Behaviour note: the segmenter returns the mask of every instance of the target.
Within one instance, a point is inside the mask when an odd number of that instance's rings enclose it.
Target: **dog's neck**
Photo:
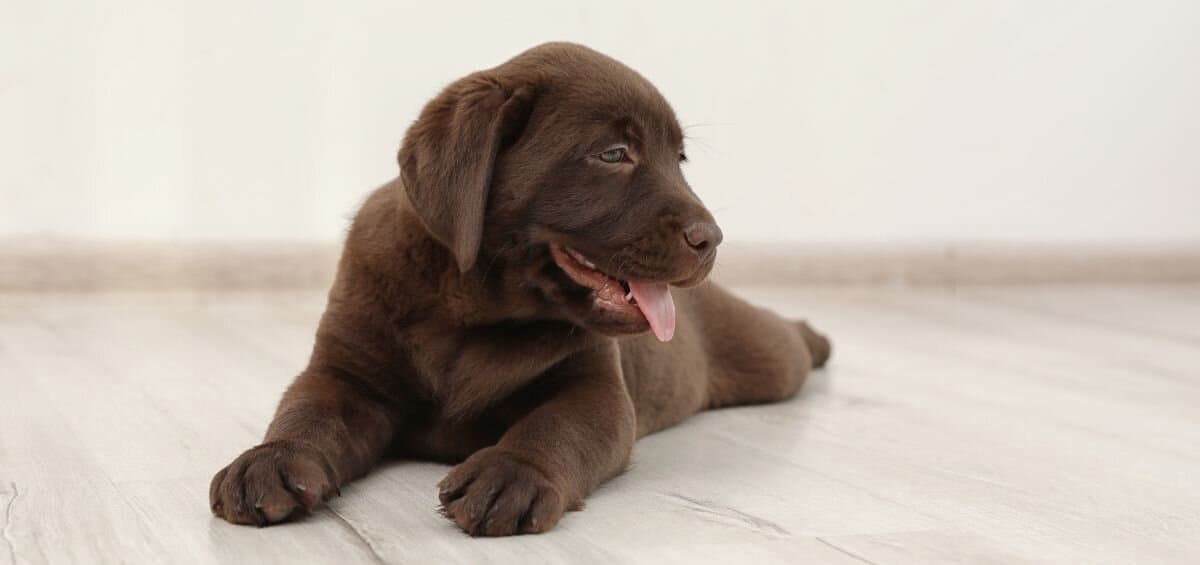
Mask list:
[[[453,253],[428,233],[406,195],[401,180],[397,178],[377,190],[369,197],[356,217],[348,235],[339,271],[339,285],[346,286],[348,276],[356,279],[356,287],[366,280],[377,293],[373,298],[395,312],[399,319],[440,320],[448,325],[468,329],[542,318],[544,305],[531,293],[527,300],[515,300],[510,288],[519,282],[507,279],[520,275],[506,268],[505,260],[483,255],[471,270],[460,273]]]
[[[471,395],[478,378],[487,378],[486,391],[514,391],[554,364],[602,339],[561,320],[542,316],[525,302],[504,285],[504,278],[517,276],[498,264],[489,273],[478,267],[461,274],[452,253],[430,235],[408,205],[396,181],[379,189],[367,199],[350,229],[321,330],[331,342],[348,344],[346,348],[313,353],[327,363],[366,373],[386,367],[413,380],[407,382],[438,398],[447,414],[468,415],[487,407],[498,395]],[[395,343],[429,344],[443,343],[451,346],[394,350]]]

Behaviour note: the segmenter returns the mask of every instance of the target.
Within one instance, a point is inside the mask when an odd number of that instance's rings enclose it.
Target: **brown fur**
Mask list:
[[[681,175],[682,135],[672,110],[649,82],[616,61],[576,44],[545,44],[452,84],[427,105],[407,134],[399,154],[401,177],[373,192],[354,219],[309,364],[284,395],[263,444],[244,453],[214,477],[210,491],[213,514],[235,523],[265,525],[314,509],[387,455],[458,463],[439,486],[444,514],[472,535],[503,535],[546,531],[595,488],[627,465],[635,438],[660,430],[704,409],[785,399],[797,391],[811,368],[829,357],[829,343],[801,322],[789,321],[745,303],[706,279],[721,232]],[[552,243],[576,248],[617,279],[671,282],[679,315],[674,340],[657,342],[642,315],[599,309],[588,289],[571,282],[547,251]],[[595,157],[615,145],[627,146],[628,161],[612,165]]]

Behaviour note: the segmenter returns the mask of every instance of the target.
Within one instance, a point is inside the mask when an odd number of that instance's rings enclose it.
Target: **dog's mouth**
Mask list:
[[[676,317],[675,307],[667,282],[643,282],[618,279],[599,270],[594,263],[572,248],[551,243],[550,248],[551,256],[559,268],[563,270],[572,281],[583,287],[591,289],[594,305],[599,308],[624,313],[638,313],[645,318],[654,334],[659,340],[665,342],[671,340],[675,331]]]

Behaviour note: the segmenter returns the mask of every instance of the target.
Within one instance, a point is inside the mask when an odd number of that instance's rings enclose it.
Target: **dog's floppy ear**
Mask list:
[[[500,152],[522,128],[532,106],[533,92],[529,86],[508,87],[488,71],[470,75],[452,84],[425,106],[419,118],[408,130],[398,156],[404,188],[416,212],[431,235],[453,252],[460,271],[467,272],[476,261],[482,239],[484,218],[494,165]]]

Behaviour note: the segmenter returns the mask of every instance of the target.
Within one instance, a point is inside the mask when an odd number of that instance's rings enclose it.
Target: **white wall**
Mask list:
[[[1200,239],[1200,1],[1131,1],[685,2],[412,2],[193,2],[177,0],[77,2],[5,0],[0,12],[0,236],[45,235],[117,238],[338,238],[362,194],[395,175],[394,153],[401,135],[424,101],[448,81],[549,39],[579,40],[623,60],[652,79],[674,104],[691,137],[688,176],[733,239],[956,241],[962,240],[1135,242]]]

